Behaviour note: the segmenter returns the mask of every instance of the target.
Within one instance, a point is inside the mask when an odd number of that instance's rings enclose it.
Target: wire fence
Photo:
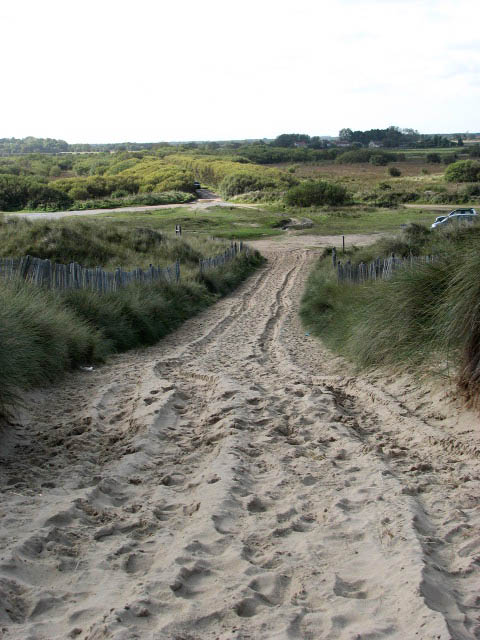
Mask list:
[[[361,283],[374,280],[389,279],[393,273],[401,268],[409,267],[418,264],[424,264],[434,262],[435,256],[411,256],[404,258],[399,258],[392,254],[387,258],[379,258],[369,263],[352,264],[349,260],[343,263],[337,259],[336,250],[332,251],[332,261],[337,273],[338,282]]]
[[[76,289],[87,289],[103,293],[114,292],[134,282],[147,284],[155,281],[162,280],[169,282],[179,282],[181,278],[180,262],[177,260],[173,265],[166,267],[156,267],[151,265],[146,269],[138,268],[128,271],[117,268],[114,272],[105,271],[100,267],[88,268],[74,262],[67,265],[52,262],[46,259],[27,256],[19,258],[0,258],[0,279],[8,280],[21,279],[28,282],[51,289],[61,290]],[[200,259],[199,264],[200,272],[221,266],[232,260],[242,251],[248,256],[248,248],[241,243],[234,243],[224,252],[212,258]]]

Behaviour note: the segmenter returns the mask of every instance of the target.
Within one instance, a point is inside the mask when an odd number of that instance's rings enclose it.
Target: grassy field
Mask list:
[[[96,216],[96,218],[127,222],[131,224],[145,224],[152,228],[162,231],[174,231],[177,224],[181,225],[183,233],[206,234],[220,238],[245,240],[252,239],[268,235],[276,235],[282,233],[281,229],[277,226],[285,217],[283,213],[275,208],[271,210],[248,207],[236,207],[212,206],[204,209],[177,208],[124,213],[116,213]]]
[[[409,209],[405,208],[387,209],[368,207],[346,207],[341,209],[311,210],[297,209],[285,210],[285,216],[307,217],[314,222],[313,227],[301,233],[324,235],[330,235],[360,233],[395,232],[401,231],[402,225],[413,223],[426,224],[430,225],[435,219],[435,212],[418,209]]]
[[[354,184],[358,182],[365,183],[372,183],[389,179],[385,166],[378,166],[368,163],[344,164],[337,164],[333,162],[326,162],[318,165],[305,165],[296,167],[294,176],[305,178],[320,178]],[[417,178],[423,181],[435,181],[442,180],[445,166],[441,164],[426,163],[424,159],[415,157],[408,161],[390,163],[401,170],[402,178],[393,180],[397,182],[403,178]],[[425,171],[429,173],[421,173]]]
[[[167,209],[134,213],[116,213],[98,216],[102,219],[123,221],[133,225],[145,224],[161,231],[173,231],[176,224],[180,224],[184,233],[199,234],[206,234],[221,238],[246,240],[286,233],[278,225],[287,219],[308,217],[314,224],[312,228],[307,229],[303,232],[321,235],[331,235],[353,233],[370,233],[390,231],[399,231],[403,225],[413,222],[424,224],[432,224],[437,214],[433,211],[400,207],[392,209],[369,207],[321,208],[293,209],[277,203],[260,208],[226,207],[214,206],[199,211],[186,208]]]

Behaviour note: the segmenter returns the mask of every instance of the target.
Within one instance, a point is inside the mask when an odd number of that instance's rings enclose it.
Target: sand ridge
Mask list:
[[[57,638],[170,640],[303,638],[348,639],[384,638],[432,640],[479,638],[480,468],[476,418],[464,412],[461,422],[455,407],[440,394],[433,396],[415,380],[354,375],[343,361],[329,353],[298,324],[298,303],[310,266],[326,241],[293,235],[283,241],[261,241],[269,262],[237,291],[152,348],[119,356],[106,367],[70,376],[63,385],[32,395],[29,406],[3,437],[0,506],[0,626],[5,638],[45,640]]]

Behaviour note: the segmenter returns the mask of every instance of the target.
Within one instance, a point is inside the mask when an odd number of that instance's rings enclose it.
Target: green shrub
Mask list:
[[[388,168],[388,174],[393,177],[400,177],[401,175],[401,171],[396,167],[393,166]]]
[[[480,162],[473,160],[464,160],[462,161],[454,162],[448,166],[445,172],[445,179],[450,182],[480,182]]]
[[[457,154],[453,153],[454,154],[444,154],[442,157],[442,163],[446,165],[449,165],[455,162],[456,162],[457,158],[458,158]]]
[[[375,153],[370,156],[369,160],[370,164],[372,164],[378,166],[383,166],[387,165],[389,160],[388,158],[389,157],[384,154],[379,153]]]
[[[439,163],[441,162],[441,158],[440,154],[436,153],[429,153],[427,154],[426,155],[426,161],[429,163]]]
[[[461,189],[461,193],[463,197],[467,200],[473,197],[475,198],[480,196],[480,184],[470,184],[463,186]]]
[[[219,186],[220,191],[224,197],[229,197],[251,191],[270,189],[276,188],[276,180],[272,177],[243,172],[242,173],[227,175],[221,182]]]
[[[340,185],[323,181],[306,181],[298,185],[289,189],[285,196],[286,203],[291,206],[305,207],[319,205],[342,205],[348,203],[350,198],[346,188]]]
[[[356,150],[348,151],[340,154],[335,160],[335,164],[345,164],[358,163],[369,162],[372,152],[366,149],[358,149]]]
[[[52,188],[44,182],[28,177],[9,175],[0,175],[0,210],[7,211],[12,211],[22,209],[27,207],[34,208],[41,204],[47,207],[53,207],[66,208],[71,205],[73,201],[67,194],[56,188]]]

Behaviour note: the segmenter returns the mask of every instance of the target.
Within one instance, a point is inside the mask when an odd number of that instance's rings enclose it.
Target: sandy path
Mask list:
[[[253,205],[229,203],[225,201],[218,195],[206,189],[200,189],[198,192],[198,199],[189,203],[161,205],[135,205],[126,207],[80,210],[76,210],[49,212],[26,212],[4,213],[8,217],[19,217],[32,220],[54,220],[67,217],[116,214],[182,208],[193,210],[202,210],[213,206],[245,208],[258,208]]]
[[[270,262],[235,293],[188,323],[154,348],[117,357],[108,367],[72,376],[63,385],[35,396],[17,425],[2,437],[0,545],[0,626],[6,639],[52,640],[58,638],[142,640],[366,639],[435,640],[480,638],[479,604],[480,566],[480,480],[477,422],[455,422],[455,408],[440,396],[431,396],[415,381],[353,377],[341,360],[330,355],[298,325],[298,299],[317,249],[307,250],[309,240],[290,240],[291,245],[262,241]]]

